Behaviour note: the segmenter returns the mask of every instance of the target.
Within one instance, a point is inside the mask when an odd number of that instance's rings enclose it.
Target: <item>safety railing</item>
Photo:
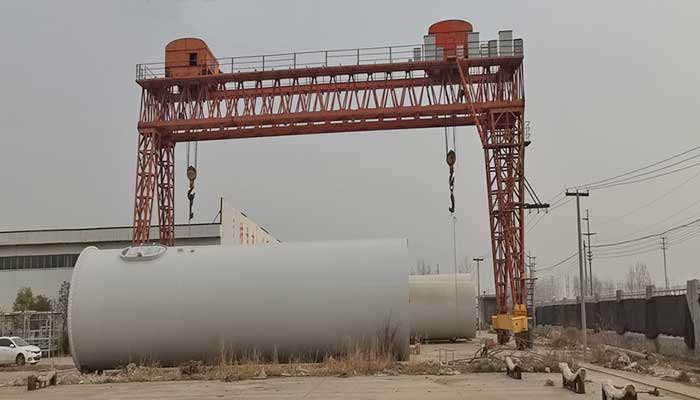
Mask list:
[[[439,47],[435,45],[423,44],[377,47],[336,50],[326,50],[247,56],[225,57],[215,59],[220,73],[231,73],[340,66],[355,65],[404,63],[409,62],[442,60],[446,54],[461,57],[478,58],[516,56],[522,56],[523,48],[521,39],[515,39],[505,43],[501,41],[498,46],[494,45],[494,40],[489,41],[469,42],[467,46],[457,46],[450,48]],[[194,65],[187,64],[166,66],[165,62],[136,64],[136,79],[140,80],[170,77],[171,69],[201,67],[205,69],[211,68],[212,63],[205,66],[200,64]]]

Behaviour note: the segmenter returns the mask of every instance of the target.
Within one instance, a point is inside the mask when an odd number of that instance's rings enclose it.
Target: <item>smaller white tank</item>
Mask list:
[[[409,277],[409,305],[411,337],[432,340],[448,340],[460,338],[471,338],[476,336],[476,289],[468,274],[437,274],[431,275],[413,275]]]

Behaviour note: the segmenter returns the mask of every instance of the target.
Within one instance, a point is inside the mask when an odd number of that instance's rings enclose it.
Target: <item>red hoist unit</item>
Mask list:
[[[166,46],[165,63],[137,64],[137,82],[142,88],[134,211],[133,244],[138,245],[149,243],[153,204],[157,197],[160,243],[174,246],[174,149],[176,143],[215,140],[425,128],[454,129],[459,126],[475,126],[483,147],[497,308],[491,324],[498,332],[499,343],[506,343],[514,332],[520,346],[529,343],[524,236],[524,209],[545,207],[533,196],[535,204],[526,204],[525,193],[531,191],[524,177],[524,150],[529,143],[525,138],[523,63],[523,39],[514,39],[511,31],[499,31],[497,39],[482,41],[469,22],[461,20],[447,20],[431,25],[421,44],[362,49],[216,58],[203,40],[190,38],[175,40]],[[196,166],[188,161],[189,197],[192,202]],[[448,164],[453,168],[456,158],[448,149]]]

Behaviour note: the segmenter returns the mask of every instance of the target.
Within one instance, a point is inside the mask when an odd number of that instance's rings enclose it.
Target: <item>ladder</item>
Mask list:
[[[525,278],[525,302],[527,313],[529,325],[534,326],[535,321],[534,318],[534,313],[535,307],[534,300],[534,296],[535,280],[538,278],[534,278]]]

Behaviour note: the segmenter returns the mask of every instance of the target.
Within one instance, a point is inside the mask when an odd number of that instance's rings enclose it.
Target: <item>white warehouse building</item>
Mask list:
[[[0,311],[11,311],[18,289],[24,287],[30,287],[35,295],[42,294],[51,299],[56,299],[61,285],[64,281],[70,282],[74,265],[80,252],[87,246],[94,246],[104,249],[126,248],[131,244],[132,234],[132,226],[118,227],[8,231],[0,232]],[[272,244],[280,242],[264,228],[258,225],[249,218],[242,211],[231,206],[223,197],[220,203],[219,222],[199,224],[175,225],[175,245],[239,245]],[[150,237],[158,240],[158,227],[152,227]]]

